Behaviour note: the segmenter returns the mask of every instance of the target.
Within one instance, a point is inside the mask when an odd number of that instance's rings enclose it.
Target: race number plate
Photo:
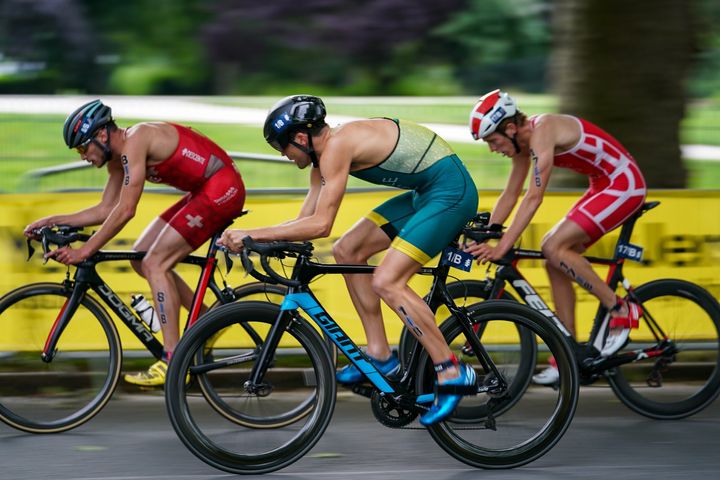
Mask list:
[[[470,254],[458,249],[451,247],[446,247],[442,253],[442,264],[445,265],[468,272],[471,270],[473,262],[473,256]]]
[[[622,243],[617,246],[617,254],[619,257],[628,259],[633,261],[640,262],[642,261],[643,252],[643,248],[639,246],[628,243],[626,244]]]

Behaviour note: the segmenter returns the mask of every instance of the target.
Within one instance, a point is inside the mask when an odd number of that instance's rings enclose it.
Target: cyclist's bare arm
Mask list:
[[[298,216],[294,220],[290,220],[281,224],[285,224],[308,217],[314,214],[321,188],[321,184],[319,180],[313,181],[313,173],[319,169],[313,168],[310,173],[311,178],[310,181],[310,188],[304,200]]]
[[[122,170],[114,168],[116,166],[109,162],[107,166],[109,174],[103,193],[101,200],[98,204],[71,214],[52,215],[38,220],[30,224],[25,228],[24,233],[27,236],[33,236],[32,231],[40,228],[44,226],[65,225],[80,227],[99,225],[103,223],[118,201],[123,179]]]
[[[311,173],[311,192],[317,191],[312,214],[279,225],[245,230],[229,230],[224,233],[220,243],[235,251],[239,250],[242,246],[241,241],[246,236],[251,236],[254,240],[263,241],[283,240],[290,241],[302,241],[329,236],[345,192],[352,158],[346,153],[347,149],[331,148],[329,142],[318,168],[314,168]],[[310,193],[306,199],[306,205],[311,197]]]
[[[499,252],[507,252],[518,239],[522,233],[527,227],[542,202],[553,167],[555,140],[551,132],[546,131],[542,126],[538,126],[530,139],[530,157],[526,160],[529,162],[530,178],[527,191],[517,210],[512,222],[498,244],[497,248]]]
[[[82,248],[88,256],[94,253],[101,248],[120,231],[135,214],[137,206],[143,191],[146,171],[147,144],[140,138],[132,142],[128,141],[121,155],[120,162],[114,166],[114,175],[121,175],[119,198],[103,222],[100,228]]]
[[[523,156],[517,156],[512,159],[512,168],[505,188],[499,197],[491,214],[490,223],[504,224],[510,214],[522,192],[523,188],[529,169],[529,159]]]

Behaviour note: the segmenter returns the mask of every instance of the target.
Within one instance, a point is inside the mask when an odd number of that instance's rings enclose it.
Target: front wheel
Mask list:
[[[658,356],[648,355],[638,361],[622,365],[608,372],[610,386],[621,401],[632,410],[648,417],[658,419],[677,419],[689,416],[702,410],[717,398],[720,390],[720,308],[714,297],[700,286],[682,280],[664,279],[651,282],[637,287],[634,292],[644,311],[639,328],[630,332],[630,343],[614,356],[620,357],[636,350],[651,348],[656,352],[667,352]]]
[[[72,290],[62,284],[38,283],[19,288],[0,298],[0,420],[22,431],[33,433],[57,433],[72,429],[86,422],[99,412],[110,399],[118,381],[121,365],[121,350],[120,339],[114,324],[108,314],[97,301],[88,295],[84,296],[60,337],[52,360],[46,363],[41,357],[45,344],[60,314],[67,306]]]
[[[166,402],[171,422],[177,434],[191,452],[210,465],[225,471],[242,474],[256,474],[274,471],[293,463],[313,447],[328,425],[335,405],[335,385],[333,365],[318,333],[301,317],[294,317],[283,332],[271,362],[258,385],[249,381],[261,350],[266,347],[268,336],[280,313],[279,307],[266,302],[247,301],[224,305],[207,313],[182,338],[175,351],[166,379]],[[214,399],[223,402],[223,408],[211,407],[192,385],[185,382],[187,371],[196,372],[199,380],[213,385]],[[210,339],[217,339],[210,355],[205,349]],[[260,337],[261,341],[249,338],[249,332]],[[234,418],[230,419],[222,412],[232,411]],[[244,419],[247,425],[243,425],[238,419]]]
[[[233,290],[236,301],[264,301],[279,305],[281,304],[287,292],[288,288],[283,285],[276,285],[259,282],[251,282],[235,288]],[[334,342],[322,332],[320,332],[333,362],[333,364],[337,364],[338,353],[337,348]],[[217,302],[210,307],[212,308],[219,306],[219,302]]]
[[[467,340],[462,319],[450,318],[441,325],[441,330],[454,354],[476,369],[481,394],[463,398],[457,411],[470,407],[476,412],[482,406],[484,416],[460,418],[454,416],[445,421],[427,428],[433,438],[444,450],[457,459],[475,467],[496,469],[516,467],[531,462],[548,452],[561,438],[571,423],[577,404],[579,393],[578,373],[571,348],[559,330],[546,318],[531,308],[513,301],[501,300],[489,300],[472,307],[467,315],[473,327],[479,326],[483,334],[481,342],[498,372],[486,373],[479,360],[477,352],[472,356],[462,354]],[[537,342],[537,348],[552,354],[557,362],[560,376],[557,390],[542,387],[514,390],[514,375],[531,375],[533,369],[523,363],[522,355],[509,357],[519,359],[520,364],[512,364],[502,352],[528,348],[516,343],[517,331],[531,332]],[[423,393],[433,392],[434,380],[432,361],[423,350],[416,379],[418,392]],[[481,389],[505,384],[506,389],[491,388],[486,392]]]

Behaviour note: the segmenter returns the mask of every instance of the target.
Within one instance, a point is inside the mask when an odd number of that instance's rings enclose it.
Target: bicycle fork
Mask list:
[[[42,361],[46,363],[51,363],[57,352],[57,344],[61,335],[67,326],[70,320],[76,312],[88,286],[78,287],[77,283],[71,294],[64,303],[54,322],[44,346],[41,356]],[[66,282],[64,286],[71,288]]]

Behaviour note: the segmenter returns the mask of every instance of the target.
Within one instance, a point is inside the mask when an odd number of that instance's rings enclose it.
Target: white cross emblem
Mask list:
[[[200,215],[192,216],[188,214],[187,213],[186,218],[188,220],[188,224],[186,224],[190,227],[197,227],[202,228],[203,226],[202,222],[203,218]]]

